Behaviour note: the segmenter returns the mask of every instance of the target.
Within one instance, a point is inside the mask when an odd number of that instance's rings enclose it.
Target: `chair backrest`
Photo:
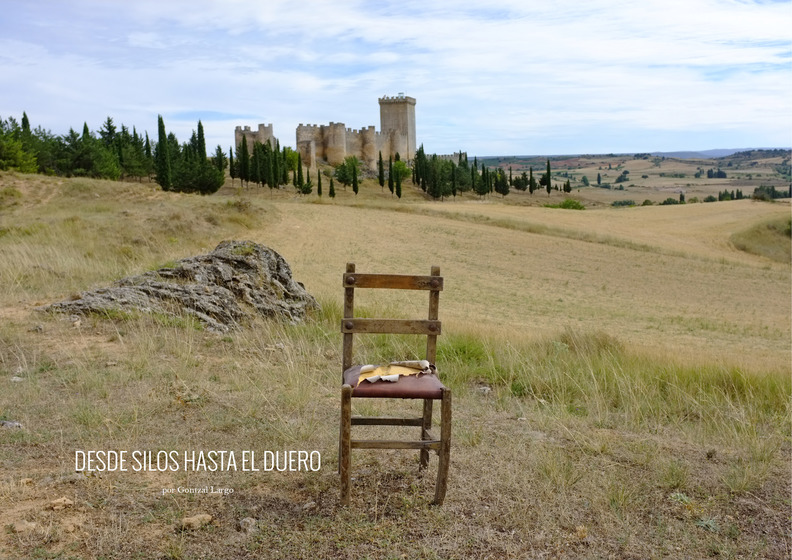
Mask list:
[[[341,322],[341,330],[343,334],[343,366],[342,373],[352,366],[353,342],[353,335],[357,333],[374,334],[378,333],[427,335],[426,361],[435,362],[437,336],[441,334],[441,323],[438,319],[439,303],[439,292],[443,290],[443,279],[438,266],[432,266],[429,276],[386,274],[359,274],[355,272],[355,263],[348,263],[343,278],[343,285],[345,289],[344,308],[344,316]],[[429,291],[428,319],[357,318],[354,314],[354,293],[356,289],[369,289],[367,288],[382,289],[413,290]]]

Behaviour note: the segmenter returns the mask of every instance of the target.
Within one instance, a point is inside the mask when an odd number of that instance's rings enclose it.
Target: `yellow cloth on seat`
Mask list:
[[[414,375],[424,372],[424,368],[416,368],[399,365],[388,364],[390,365],[385,365],[379,366],[372,370],[360,373],[358,381],[358,384],[366,379],[377,376],[383,377],[393,375],[405,376]]]

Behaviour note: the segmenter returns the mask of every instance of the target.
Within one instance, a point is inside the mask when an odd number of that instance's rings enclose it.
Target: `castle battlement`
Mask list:
[[[414,105],[416,104],[416,99],[408,96],[404,96],[401,92],[399,95],[394,97],[384,96],[378,100],[380,104],[399,104],[404,103]]]
[[[268,141],[272,146],[276,146],[278,142],[273,133],[273,124],[260,123],[257,130],[251,130],[251,126],[244,126],[244,129],[240,126],[235,126],[235,144],[238,148],[242,141],[243,135],[246,139],[249,152],[252,153],[254,145],[257,141],[265,145]]]
[[[345,157],[354,155],[371,168],[375,167],[379,151],[384,158],[393,157],[398,153],[403,159],[410,160],[414,159],[416,148],[415,113],[416,99],[400,93],[393,97],[385,96],[379,99],[380,111],[380,132],[372,125],[355,129],[333,121],[326,125],[300,123],[296,129],[296,144],[303,163],[310,167],[314,167],[317,160],[324,160],[333,166],[343,162]],[[251,150],[254,141],[265,142],[268,138],[276,142],[271,125],[259,125],[259,131],[251,131],[247,125],[244,130],[238,125],[235,130],[235,139],[238,147],[243,134],[248,138],[248,144]]]

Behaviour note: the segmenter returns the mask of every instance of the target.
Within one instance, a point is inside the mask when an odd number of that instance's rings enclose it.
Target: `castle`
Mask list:
[[[323,160],[332,165],[342,163],[347,156],[355,156],[369,167],[374,169],[381,151],[383,158],[394,157],[398,153],[402,160],[412,161],[416,154],[415,99],[401,93],[394,97],[385,96],[379,99],[380,111],[380,132],[376,131],[374,125],[358,130],[348,128],[342,123],[331,122],[327,125],[305,125],[300,123],[296,130],[296,146],[301,156],[303,164],[314,168],[319,160]],[[244,134],[247,138],[248,146],[250,150],[256,141],[263,143],[270,141],[274,145],[276,141],[271,124],[260,124],[257,131],[252,131],[249,126],[243,127],[237,126],[235,132],[235,142],[238,147]]]

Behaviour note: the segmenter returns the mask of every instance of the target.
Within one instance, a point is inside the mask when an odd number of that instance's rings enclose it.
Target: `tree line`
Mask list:
[[[547,159],[545,172],[537,180],[534,176],[533,167],[529,167],[529,172],[523,171],[519,176],[515,177],[510,166],[507,173],[502,167],[491,169],[483,164],[479,164],[476,157],[471,165],[466,153],[460,151],[456,162],[449,158],[435,155],[427,156],[422,144],[417,151],[412,171],[414,184],[419,185],[421,189],[434,199],[442,199],[449,196],[456,197],[458,193],[472,192],[482,197],[494,193],[506,197],[512,188],[523,191],[528,190],[531,195],[543,186],[549,195],[553,189],[571,192],[571,185],[569,179],[560,187],[553,184],[550,160]]]
[[[151,141],[147,132],[141,134],[133,127],[131,131],[123,124],[118,128],[109,115],[98,131],[92,132],[84,122],[82,134],[70,129],[68,134],[57,136],[39,126],[32,130],[27,114],[23,113],[21,123],[12,118],[0,119],[0,169],[70,177],[89,177],[116,180],[145,178],[156,181],[164,190],[208,194],[216,192],[224,183],[227,168],[232,181],[238,178],[244,184],[255,184],[275,189],[291,183],[299,193],[307,195],[315,190],[322,197],[322,176],[329,180],[329,196],[335,196],[335,180],[357,193],[366,170],[355,156],[349,156],[332,170],[316,171],[315,180],[302,164],[300,153],[288,147],[281,148],[278,141],[262,143],[257,141],[250,148],[246,137],[226,155],[220,145],[208,158],[203,126],[200,119],[188,142],[181,143],[172,132],[168,133],[162,116],[158,115],[157,142]],[[401,199],[403,182],[408,178],[435,200],[471,191],[482,197],[494,193],[506,197],[512,188],[533,193],[543,187],[550,193],[558,185],[553,185],[549,158],[545,172],[536,180],[533,168],[514,177],[511,169],[490,169],[475,158],[471,165],[465,152],[461,152],[456,162],[451,158],[427,154],[421,144],[411,167],[397,155],[388,158],[387,167],[380,151],[376,173],[380,187],[384,190],[386,184],[392,195]],[[568,180],[560,187],[568,193],[572,189]]]
[[[27,114],[23,112],[21,122],[12,117],[0,120],[0,169],[67,177],[86,177],[115,180],[152,178],[166,190],[207,194],[217,191],[223,185],[227,162],[219,146],[215,156],[208,159],[201,120],[188,142],[181,144],[173,133],[166,134],[161,115],[158,118],[158,140],[153,144],[146,132],[139,134],[134,126],[131,131],[123,123],[119,128],[109,115],[97,132],[90,131],[86,121],[80,134],[72,128],[64,135],[56,135],[40,126],[32,129]]]

